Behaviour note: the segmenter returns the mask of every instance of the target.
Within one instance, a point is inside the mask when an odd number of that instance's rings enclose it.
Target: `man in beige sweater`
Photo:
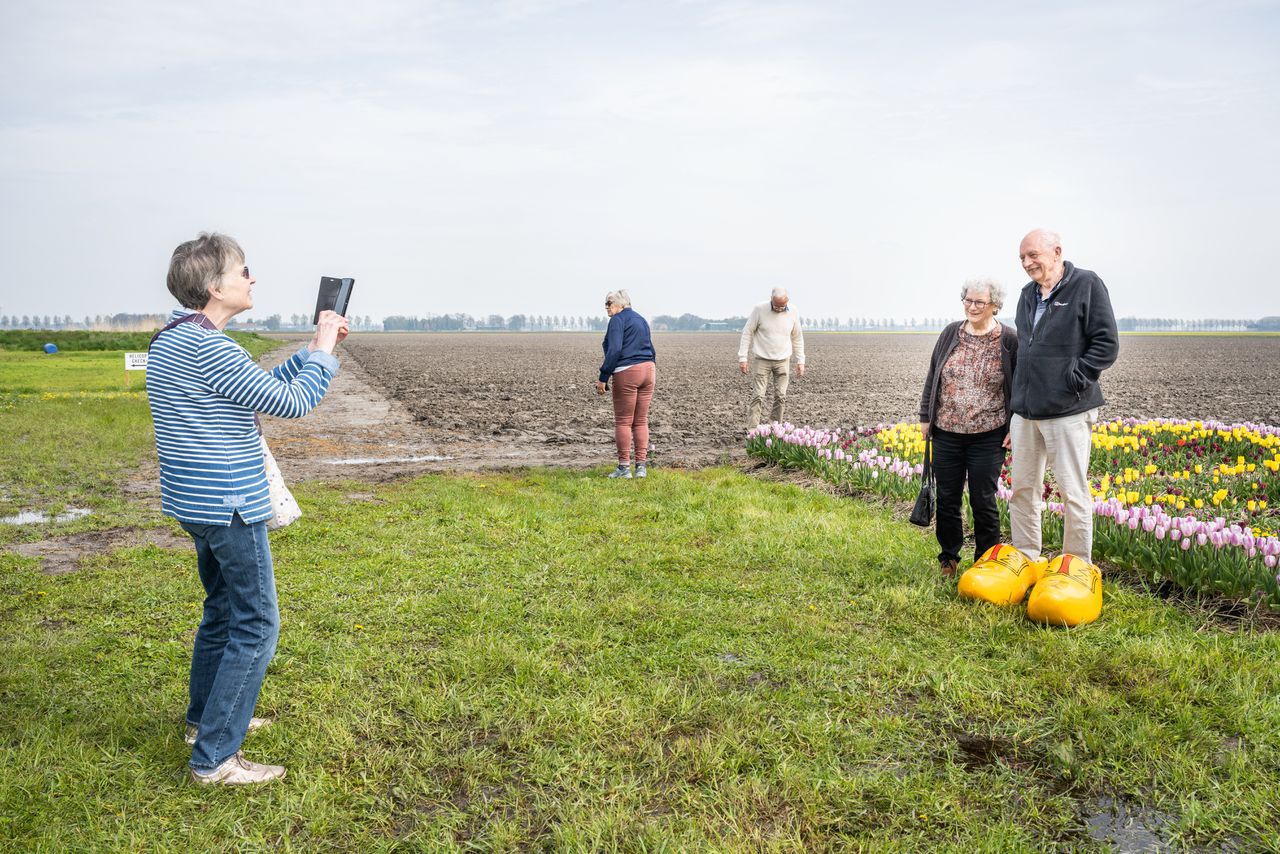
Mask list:
[[[803,376],[805,372],[805,358],[802,329],[799,314],[790,307],[787,291],[782,288],[774,288],[769,301],[755,306],[742,331],[738,356],[740,370],[744,374],[748,374],[748,354],[754,354],[751,370],[753,381],[753,392],[749,409],[748,430],[761,424],[764,399],[770,376],[774,382],[774,398],[770,418],[774,422],[782,422],[789,379],[791,357],[795,355],[797,376]]]

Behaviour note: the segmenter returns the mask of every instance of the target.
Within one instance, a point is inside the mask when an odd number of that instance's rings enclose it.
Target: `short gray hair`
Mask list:
[[[632,306],[628,291],[620,289],[620,290],[609,292],[606,297],[607,302],[615,305],[619,305],[625,308]]]
[[[244,252],[234,239],[226,235],[215,233],[201,233],[197,238],[179,245],[173,252],[167,276],[167,288],[183,307],[191,309],[203,309],[210,300],[209,291],[217,285],[227,267],[244,261]]]
[[[788,293],[786,289],[781,287],[772,288],[771,295],[771,300],[776,299],[788,299]]]
[[[997,281],[991,278],[973,278],[965,281],[962,287],[961,296],[962,300],[966,298],[971,290],[987,290],[989,295],[988,299],[997,310],[1003,307],[1006,294],[1005,288]]]
[[[1062,249],[1062,240],[1059,234],[1053,230],[1042,228],[1037,228],[1032,230],[1027,236],[1035,235],[1039,244],[1050,249],[1057,248]]]

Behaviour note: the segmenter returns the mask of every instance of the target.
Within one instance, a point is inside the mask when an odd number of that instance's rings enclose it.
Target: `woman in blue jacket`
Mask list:
[[[635,477],[643,478],[647,476],[648,415],[656,380],[655,354],[647,321],[632,309],[629,296],[625,290],[611,292],[606,296],[605,307],[610,319],[603,342],[604,358],[597,381],[597,393],[604,394],[611,378],[618,463],[610,478],[632,478],[631,461],[634,442]]]

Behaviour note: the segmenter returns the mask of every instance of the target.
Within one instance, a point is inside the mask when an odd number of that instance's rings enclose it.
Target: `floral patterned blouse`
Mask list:
[[[939,382],[935,423],[938,428],[956,433],[971,434],[994,430],[1006,424],[1004,381],[1001,347],[1002,329],[998,322],[989,334],[973,335],[961,327],[956,346],[943,365]]]

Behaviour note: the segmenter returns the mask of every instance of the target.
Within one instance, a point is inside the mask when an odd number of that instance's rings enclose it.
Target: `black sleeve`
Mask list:
[[[1091,283],[1091,296],[1088,316],[1085,320],[1085,345],[1078,359],[1078,368],[1090,381],[1097,382],[1103,370],[1113,365],[1119,354],[1118,331],[1107,289],[1099,277]]]
[[[933,388],[945,340],[949,339],[950,325],[942,331],[936,342],[931,355],[929,368],[926,377],[922,393],[919,411],[919,422],[923,423],[931,420],[929,415],[933,405]]]

